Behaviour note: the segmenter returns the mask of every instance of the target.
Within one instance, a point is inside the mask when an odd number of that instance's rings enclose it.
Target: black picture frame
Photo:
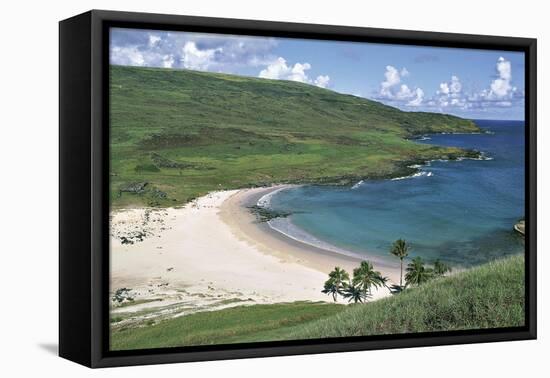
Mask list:
[[[395,348],[536,339],[536,60],[536,39],[396,30],[305,24],[93,10],[60,22],[59,27],[59,186],[59,356],[90,367],[100,367],[243,358]],[[114,26],[120,27],[301,38],[497,50],[521,51],[525,53],[526,211],[526,326],[517,328],[357,337],[155,349],[131,351],[108,351],[109,221],[109,132],[109,100],[108,81],[109,49],[108,29]]]

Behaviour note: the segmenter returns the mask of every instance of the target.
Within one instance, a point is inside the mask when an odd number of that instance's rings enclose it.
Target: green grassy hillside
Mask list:
[[[247,341],[262,341],[279,339],[281,334],[287,334],[297,327],[311,321],[324,318],[338,313],[345,310],[346,306],[326,303],[296,302],[294,303],[235,307],[218,311],[202,312],[162,321],[156,325],[148,325],[138,328],[113,328],[111,335],[111,350],[121,350],[180,346],[187,345],[201,345],[231,343]]]
[[[111,66],[111,197],[114,206],[182,204],[195,197],[212,190],[245,187],[280,182],[350,183],[363,178],[385,177],[410,173],[407,164],[433,158],[454,158],[467,153],[458,149],[423,145],[407,139],[417,135],[436,132],[474,132],[479,130],[472,122],[448,115],[406,112],[372,101],[300,83],[182,70]]]
[[[330,319],[313,322],[285,336],[294,339],[347,336],[426,332],[449,330],[460,330],[523,326],[525,322],[525,277],[523,256],[515,256],[483,265],[446,278],[442,278],[413,289],[408,289],[396,296],[380,300],[365,306],[353,306],[343,313],[337,315]]]
[[[298,303],[267,305],[256,305],[195,314],[162,321],[157,324],[134,328],[112,329],[111,346],[114,350],[172,346],[196,345],[334,337],[477,329],[522,326],[525,322],[524,257],[518,255],[474,268],[448,277],[436,279],[417,288],[406,289],[403,293],[370,303],[346,306],[334,304]]]

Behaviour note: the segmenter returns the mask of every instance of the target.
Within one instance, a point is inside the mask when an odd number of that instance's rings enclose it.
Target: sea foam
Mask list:
[[[285,217],[286,218],[275,218],[267,222],[268,226],[273,230],[293,240],[313,247],[347,256],[358,258],[364,258],[360,255],[330,244],[319,239],[293,224],[289,218]]]
[[[271,199],[273,195],[283,190],[287,189],[287,187],[283,187],[272,191],[264,195],[260,198],[258,200],[256,204],[259,207],[266,208],[266,209],[271,207]]]
[[[427,171],[420,171],[411,175],[393,178],[390,180],[395,181],[407,179],[419,177],[423,177],[424,176],[429,177],[433,176],[433,172]]]
[[[350,188],[353,190],[358,189],[364,182],[364,180],[361,180],[355,184]]]

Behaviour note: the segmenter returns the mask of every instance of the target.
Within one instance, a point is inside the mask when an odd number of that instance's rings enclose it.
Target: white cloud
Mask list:
[[[512,106],[512,102],[510,101],[498,101],[494,103],[497,106],[504,107],[508,107]]]
[[[307,63],[296,63],[293,65],[289,65],[283,57],[278,57],[275,61],[271,62],[266,68],[260,71],[259,76],[261,78],[284,80],[288,80],[311,84],[324,88],[328,86],[330,79],[329,75],[319,75],[315,80],[311,80],[308,76],[306,71],[311,70],[311,64]]]
[[[461,93],[462,89],[462,84],[460,80],[457,76],[453,75],[451,78],[450,87],[449,85],[451,94],[456,93]]]
[[[381,84],[380,92],[380,96],[383,97],[392,98],[393,96],[392,92],[392,88],[399,84],[401,80],[399,71],[395,67],[388,65],[384,74],[385,80]]]
[[[151,35],[153,34],[149,35],[149,43],[148,43],[150,47],[152,47],[156,44],[161,41],[161,37],[160,37],[156,35]]]
[[[400,87],[399,91],[396,93],[394,97],[399,100],[406,100],[414,96],[414,91],[409,88],[406,84],[402,84]]]
[[[485,89],[474,91],[468,91],[458,75],[451,75],[449,80],[441,82],[433,95],[427,96],[423,89],[419,87],[412,87],[403,79],[411,75],[406,68],[399,69],[392,65],[385,66],[384,79],[381,83],[375,98],[394,106],[403,107],[419,107],[427,110],[436,109],[441,112],[474,111],[478,112],[483,111],[520,106],[524,103],[524,91],[514,86],[512,80],[512,63],[503,57],[499,57],[495,64],[496,76],[488,83]]]
[[[500,57],[497,62],[497,70],[499,73],[501,78],[507,80],[511,80],[512,76],[511,71],[511,62],[506,60],[502,57]]]
[[[421,106],[423,102],[424,96],[424,91],[420,88],[416,88],[416,89],[414,92],[415,97],[408,102],[407,105],[408,106],[412,106],[414,107]]]
[[[145,61],[144,56],[136,47],[112,47],[110,53],[110,60],[116,64],[122,65],[141,66],[145,65]]]
[[[113,28],[111,32],[110,48],[111,52],[111,63],[117,65],[136,65],[154,67],[186,68],[229,73],[236,73],[243,67],[251,67],[264,66],[275,59],[272,50],[278,43],[276,39],[263,37],[223,36],[208,34],[181,32],[170,32]]]
[[[165,55],[163,58],[163,67],[166,68],[171,68],[174,66],[175,60],[173,55]]]
[[[262,67],[259,77],[289,80],[311,84],[324,88],[329,87],[330,79],[329,75],[319,75],[314,78],[309,77],[311,64],[307,62],[299,62],[289,65],[284,58],[275,56],[272,51],[279,43],[276,38],[233,36],[223,36],[211,34],[180,32],[171,32],[114,28],[111,32],[110,43],[110,63],[116,65],[140,66],[170,68],[181,68],[205,71],[237,74],[242,72],[243,68]]]
[[[480,110],[511,107],[517,105],[522,104],[524,100],[524,96],[523,92],[512,85],[512,63],[503,57],[499,57],[495,66],[498,77],[491,81],[489,87],[479,91],[469,92],[464,91],[463,85],[458,76],[453,75],[450,81],[440,83],[439,88],[434,96],[426,103],[429,107],[442,109],[447,108],[458,108],[462,110]]]
[[[456,107],[463,107],[466,105],[466,101],[465,96],[462,90],[463,85],[458,76],[452,74],[450,82],[444,82],[440,83],[438,91],[437,91],[434,99],[429,102],[429,104],[436,104],[440,107],[447,107],[451,106]]]
[[[311,65],[308,63],[300,64],[302,63],[297,63],[292,67],[290,75],[288,77],[289,80],[303,82],[307,82],[309,81],[307,77],[307,75],[305,71],[311,69]]]
[[[384,75],[385,79],[380,85],[380,89],[378,94],[378,98],[388,100],[392,102],[402,103],[407,106],[419,106],[423,103],[424,95],[424,91],[420,88],[410,88],[407,84],[401,83],[403,77],[406,77],[410,75],[409,71],[405,68],[399,70],[393,66],[389,65],[386,68]]]
[[[182,50],[183,54],[181,60],[183,64],[184,68],[198,70],[207,70],[214,62],[214,58],[216,54],[223,51],[221,47],[213,49],[204,49],[202,50],[198,49],[195,42],[190,41],[186,42]]]
[[[297,63],[293,66],[289,66],[284,58],[278,57],[275,61],[270,64],[264,69],[259,72],[259,77],[263,78],[285,80],[289,80],[301,82],[308,82],[309,80],[306,73],[312,66],[308,63]]]
[[[512,75],[512,71],[511,62],[506,60],[502,57],[500,57],[497,62],[496,67],[499,77],[491,82],[489,96],[493,98],[502,98],[508,95],[513,89],[511,83]]]
[[[440,83],[438,92],[437,93],[441,95],[447,95],[451,96],[456,95],[461,93],[462,89],[462,84],[460,80],[457,76],[453,75],[450,82],[444,82]]]
[[[323,88],[327,88],[329,84],[330,78],[328,75],[320,75],[315,79],[314,84],[317,86]]]

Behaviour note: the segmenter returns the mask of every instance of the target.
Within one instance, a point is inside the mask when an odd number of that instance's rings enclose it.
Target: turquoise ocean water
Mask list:
[[[440,145],[473,148],[483,152],[489,160],[433,161],[422,167],[420,173],[412,177],[389,180],[364,180],[351,187],[331,186],[304,186],[278,191],[262,202],[276,210],[293,212],[292,216],[271,221],[270,226],[298,240],[344,253],[348,251],[358,255],[373,254],[386,257],[392,241],[402,237],[412,244],[411,256],[419,255],[429,261],[439,258],[454,266],[471,266],[524,250],[523,240],[511,230],[514,223],[524,216],[525,198],[525,152],[524,123],[517,121],[475,121],[486,132],[481,134],[462,134],[428,135],[418,142]]]

